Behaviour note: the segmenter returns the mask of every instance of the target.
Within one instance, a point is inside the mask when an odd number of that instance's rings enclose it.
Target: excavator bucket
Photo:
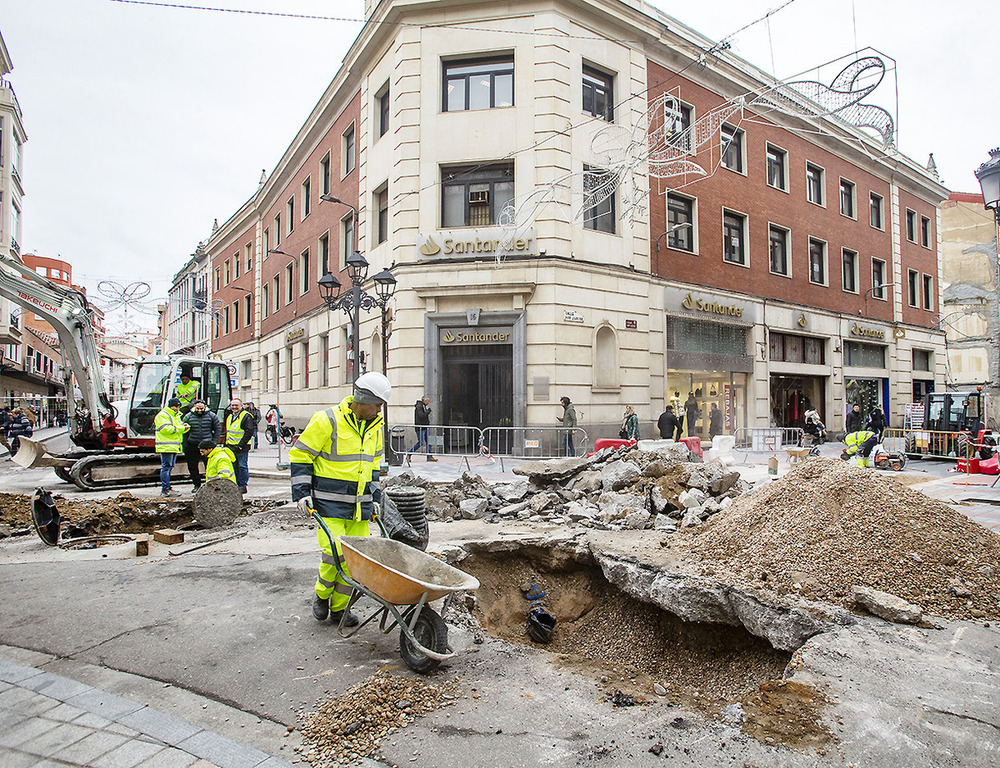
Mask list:
[[[12,459],[18,465],[25,468],[44,467],[48,466],[55,467],[71,467],[75,461],[67,459],[54,456],[47,451],[44,444],[40,441],[35,441],[25,437],[19,437],[19,449]]]

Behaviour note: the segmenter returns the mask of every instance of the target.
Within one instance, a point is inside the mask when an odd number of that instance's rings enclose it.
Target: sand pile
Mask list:
[[[708,575],[726,574],[750,586],[782,594],[795,593],[812,600],[823,600],[851,608],[850,588],[860,585],[895,594],[922,607],[926,613],[949,618],[1000,620],[1000,537],[943,503],[908,488],[884,474],[831,459],[811,459],[763,489],[741,497],[702,526],[683,531],[672,539],[671,549],[686,562]]]

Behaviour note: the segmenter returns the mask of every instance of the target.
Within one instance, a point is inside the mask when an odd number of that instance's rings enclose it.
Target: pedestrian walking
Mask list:
[[[619,438],[627,440],[640,440],[639,431],[638,418],[631,405],[626,405],[624,410],[622,425],[619,434]]]
[[[184,440],[184,454],[193,488],[196,492],[201,484],[200,463],[205,460],[200,448],[202,441],[211,440],[218,445],[222,432],[221,422],[216,414],[208,410],[204,400],[196,399],[193,403],[190,411],[181,418],[189,427]]]
[[[9,409],[7,406],[3,406],[0,410],[0,445],[3,445],[13,456],[13,452],[10,449],[10,444],[7,438],[7,428],[10,423],[11,417]]]
[[[877,405],[869,412],[866,425],[868,429],[875,433],[879,440],[881,440],[882,435],[887,426],[886,417],[880,406]]]
[[[238,398],[233,398],[223,424],[223,444],[235,455],[235,467],[236,481],[241,493],[246,493],[249,478],[248,463],[248,454],[253,437],[253,419],[249,412],[243,409],[242,401]]]
[[[206,439],[201,442],[199,446],[200,455],[207,461],[206,481],[218,478],[231,481],[236,485],[235,468],[235,456],[231,450],[219,444],[217,440]]]
[[[429,427],[431,410],[429,397],[425,395],[415,403],[414,412],[414,423],[416,430],[417,441],[413,447],[407,453],[407,460],[410,461],[410,455],[418,450],[422,445],[426,447],[427,454],[426,461],[433,462],[438,461],[431,453],[429,441]]]
[[[689,436],[695,435],[695,424],[697,420],[701,415],[697,400],[696,400],[693,392],[689,392],[688,397],[684,404],[686,416],[687,432]]]
[[[563,412],[562,416],[556,416],[557,420],[561,422],[566,429],[562,436],[562,446],[565,456],[571,457],[575,456],[575,449],[573,439],[573,434],[578,422],[575,408],[572,404],[570,398],[563,396],[560,401],[563,407]]]
[[[354,384],[353,394],[331,408],[316,412],[289,452],[292,497],[303,514],[310,515],[314,509],[323,519],[335,541],[329,539],[321,526],[317,526],[317,539],[322,552],[312,606],[314,617],[321,622],[331,614],[334,622],[343,621],[345,627],[356,626],[360,621],[347,610],[351,589],[338,574],[335,562],[349,575],[337,535],[368,536],[374,503],[381,503],[379,479],[383,450],[382,434],[384,421],[380,411],[388,405],[391,389],[390,381],[381,373],[371,372],[360,376]]]
[[[667,405],[665,410],[659,417],[657,421],[657,426],[661,439],[674,439],[674,435],[680,433],[680,423],[674,412],[673,406]]]
[[[183,436],[190,429],[189,425],[184,423],[180,416],[181,401],[176,397],[169,400],[167,406],[160,411],[154,419],[155,439],[155,450],[161,459],[160,479],[162,496],[175,496],[179,494],[171,488],[171,474],[178,455],[183,452]]]
[[[259,441],[259,427],[262,415],[259,409],[253,402],[246,404],[246,408],[250,414],[254,421],[253,428],[253,448],[254,450],[258,449]]]
[[[13,458],[19,450],[21,437],[31,437],[33,433],[33,428],[30,421],[20,408],[14,408],[10,416],[6,429],[6,433],[9,443],[10,457]]]
[[[863,425],[864,419],[861,410],[860,404],[855,403],[847,415],[845,421],[845,431],[849,434],[861,430]]]
[[[710,407],[709,418],[709,434],[710,438],[723,433],[723,422],[722,413],[719,409],[716,403],[713,402]]]

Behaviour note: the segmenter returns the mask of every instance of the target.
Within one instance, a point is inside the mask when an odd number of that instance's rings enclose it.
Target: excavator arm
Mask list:
[[[113,446],[121,433],[115,422],[116,415],[104,388],[101,376],[101,362],[94,334],[89,305],[85,297],[80,291],[56,284],[15,260],[5,256],[0,256],[0,295],[45,319],[55,330],[59,338],[63,358],[64,378],[67,397],[72,400],[74,375],[83,400],[69,409],[70,435],[74,443],[84,448],[100,448]]]

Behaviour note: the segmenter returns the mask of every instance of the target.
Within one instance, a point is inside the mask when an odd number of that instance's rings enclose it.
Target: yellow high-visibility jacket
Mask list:
[[[170,407],[161,410],[154,419],[155,437],[155,452],[160,453],[183,453],[182,445],[184,433],[188,431],[189,425],[183,422],[179,413],[175,413]]]
[[[857,453],[863,443],[876,436],[874,432],[865,430],[861,430],[847,434],[844,439],[846,446],[846,452],[849,456]]]
[[[229,480],[235,484],[236,483],[234,466],[235,456],[232,451],[220,445],[214,448],[208,456],[206,472],[206,479],[210,480],[217,477]]]
[[[349,408],[354,397],[347,397],[337,405],[314,415],[289,452],[293,502],[310,495],[320,516],[356,520],[371,520],[373,502],[380,502],[379,474],[383,453],[383,419],[381,413],[369,421],[359,421]]]
[[[200,389],[200,382],[194,380],[190,380],[186,385],[182,382],[177,384],[175,390],[176,397],[181,400],[182,407],[189,406],[198,397]]]

